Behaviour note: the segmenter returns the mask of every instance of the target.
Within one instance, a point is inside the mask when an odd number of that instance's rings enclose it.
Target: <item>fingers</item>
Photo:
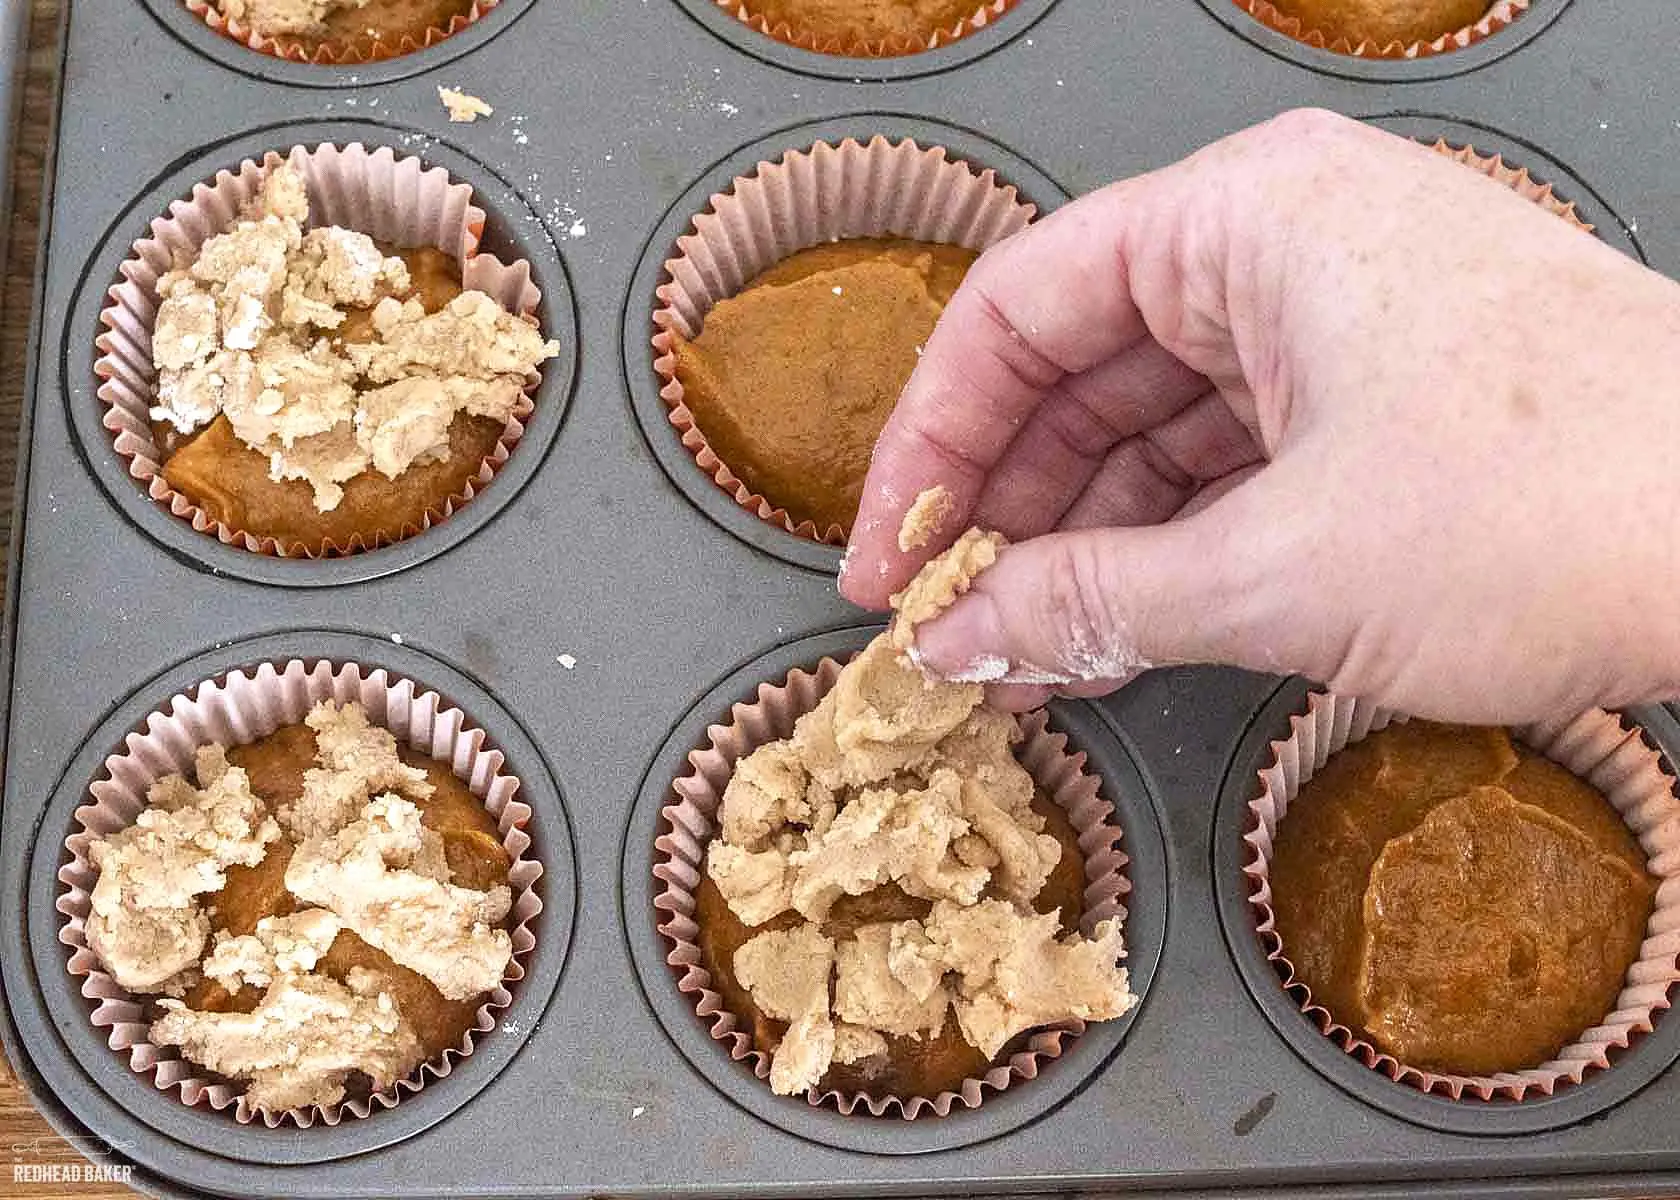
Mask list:
[[[1136,529],[1105,529],[1053,534],[1006,548],[966,595],[942,616],[917,628],[917,659],[933,674],[991,684],[993,700],[1011,707],[1042,698],[1043,693],[1004,688],[1002,684],[1087,693],[1109,689],[1156,664],[1213,661],[1275,667],[1276,640],[1254,636],[1276,611],[1266,607],[1269,577],[1262,540],[1249,534],[1242,504],[1211,509],[1192,519]],[[1259,644],[1266,644],[1267,663],[1252,663]]]
[[[944,532],[949,540],[967,526],[990,473],[1047,392],[1066,376],[1083,372],[1146,340],[1149,331],[1131,298],[1121,251],[1127,198],[1148,187],[1148,176],[1082,198],[989,250],[974,266],[943,314],[877,446],[841,580],[841,592],[857,603],[880,608],[942,544],[935,542],[913,557],[899,554],[895,535],[904,513],[919,492],[940,483],[950,491],[956,504]]]
[[[1109,451],[1126,439],[1167,421],[1209,390],[1207,382],[1150,338],[1089,370],[1063,379],[1043,399],[990,473],[969,521],[1019,541],[1052,530],[1100,470]]]

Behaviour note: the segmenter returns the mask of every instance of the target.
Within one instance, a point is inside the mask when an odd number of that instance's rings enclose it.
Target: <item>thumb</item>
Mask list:
[[[1267,623],[1263,564],[1253,539],[1242,537],[1219,504],[1190,518],[1147,527],[1093,529],[1053,534],[1004,548],[993,566],[946,613],[917,627],[913,656],[930,673],[953,681],[1062,687],[1112,679],[1115,687],[1153,666],[1194,662],[1220,662],[1275,671],[1282,667],[1275,639],[1258,636]]]

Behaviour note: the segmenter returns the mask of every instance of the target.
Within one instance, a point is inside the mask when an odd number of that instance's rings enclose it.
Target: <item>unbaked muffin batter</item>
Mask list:
[[[838,41],[843,47],[862,42],[877,43],[887,38],[907,38],[925,42],[937,32],[947,34],[980,11],[986,0],[745,0],[749,16],[765,18],[772,28],[784,22],[795,34],[810,36],[821,42]]]
[[[855,239],[818,246],[789,256],[713,307],[694,341],[675,339],[676,373],[695,421],[716,454],[748,487],[798,520],[811,520],[821,533],[849,529],[857,511],[872,449],[941,313],[978,255],[962,247],[898,240]]]
[[[1538,1066],[1610,1011],[1640,947],[1656,892],[1643,854],[1621,816],[1591,786],[1560,766],[1511,742],[1504,730],[1454,727],[1414,721],[1392,726],[1334,755],[1292,802],[1278,830],[1271,865],[1272,904],[1283,952],[1316,1000],[1336,1018],[1407,1064],[1444,1072],[1483,1075]]]
[[[133,826],[93,840],[88,857],[100,869],[86,924],[87,943],[118,983],[149,1001],[150,1039],[206,1069],[245,1084],[251,1104],[272,1111],[338,1103],[386,1089],[447,1049],[460,1049],[487,994],[500,983],[510,959],[508,856],[491,815],[447,766],[400,747],[391,732],[370,724],[360,706],[323,702],[300,723],[229,751],[213,745],[200,749],[194,779],[172,774],[156,782]]]
[[[1271,0],[1280,12],[1298,18],[1306,31],[1320,31],[1329,43],[1343,38],[1354,47],[1366,41],[1381,47],[1395,42],[1407,44],[1430,41],[1466,27],[1483,18],[1490,6],[1489,0]]]

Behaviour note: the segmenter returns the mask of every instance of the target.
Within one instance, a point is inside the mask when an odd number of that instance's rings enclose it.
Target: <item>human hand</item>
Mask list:
[[[1088,195],[984,254],[948,307],[878,444],[840,587],[850,600],[877,608],[968,524],[999,530],[1015,542],[949,612],[917,629],[918,658],[933,674],[988,682],[995,703],[1026,708],[1055,693],[1100,695],[1152,664],[1210,661],[1308,675],[1342,691],[1439,719],[1505,723],[1680,694],[1680,289],[1504,187],[1413,143],[1328,113],[1295,112],[1217,143],[1180,164]],[[906,555],[895,544],[901,516],[918,493],[939,483],[956,501],[933,544]]]

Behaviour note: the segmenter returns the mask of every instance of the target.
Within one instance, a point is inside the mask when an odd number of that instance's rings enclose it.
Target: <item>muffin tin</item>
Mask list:
[[[192,1195],[863,1195],[1148,1189],[1184,1193],[1628,1195],[1680,1190],[1680,1150],[1666,1132],[1680,1115],[1680,1022],[1666,1018],[1611,1069],[1551,1101],[1443,1106],[1353,1064],[1288,1007],[1246,924],[1237,863],[1246,789],[1306,685],[1222,669],[1160,670],[1105,701],[1054,706],[1051,718],[1101,769],[1132,855],[1131,947],[1143,1003],[1126,1021],[1097,1027],[1034,1080],[942,1120],[852,1117],[774,1096],[709,1041],[663,967],[648,874],[667,784],[703,729],[762,681],[859,645],[875,622],[834,593],[836,553],[747,517],[683,453],[659,403],[648,338],[660,262],[710,194],[767,156],[848,135],[908,136],[988,167],[1043,210],[1297,104],[1326,105],[1416,137],[1469,143],[1554,183],[1609,243],[1680,276],[1679,7],[1636,0],[1540,0],[1514,27],[1470,49],[1420,62],[1358,62],[1288,42],[1221,0],[1024,0],[993,26],[927,55],[878,62],[820,58],[764,39],[706,0],[605,4],[507,0],[461,35],[419,55],[353,68],[315,68],[262,57],[214,35],[173,0],[110,0],[69,6],[47,251],[42,266],[7,612],[6,765],[0,820],[0,961],[7,1051],[58,1126],[135,1164],[146,1188]],[[184,1106],[128,1071],[98,1038],[68,977],[53,904],[71,812],[122,735],[173,694],[233,669],[297,656],[382,666],[439,692],[489,732],[525,785],[547,877],[532,974],[470,1060],[394,1109],[331,1128],[269,1130]],[[152,507],[122,470],[93,409],[96,310],[130,241],[191,183],[262,149],[352,139],[422,157],[473,183],[497,242],[533,262],[563,357],[546,373],[532,430],[488,491],[439,528],[386,550],[325,563],[260,559],[193,533]],[[481,95],[498,111],[474,125],[450,125],[434,91],[441,83]],[[1680,719],[1657,708],[1637,715],[1671,762],[1680,759]]]

